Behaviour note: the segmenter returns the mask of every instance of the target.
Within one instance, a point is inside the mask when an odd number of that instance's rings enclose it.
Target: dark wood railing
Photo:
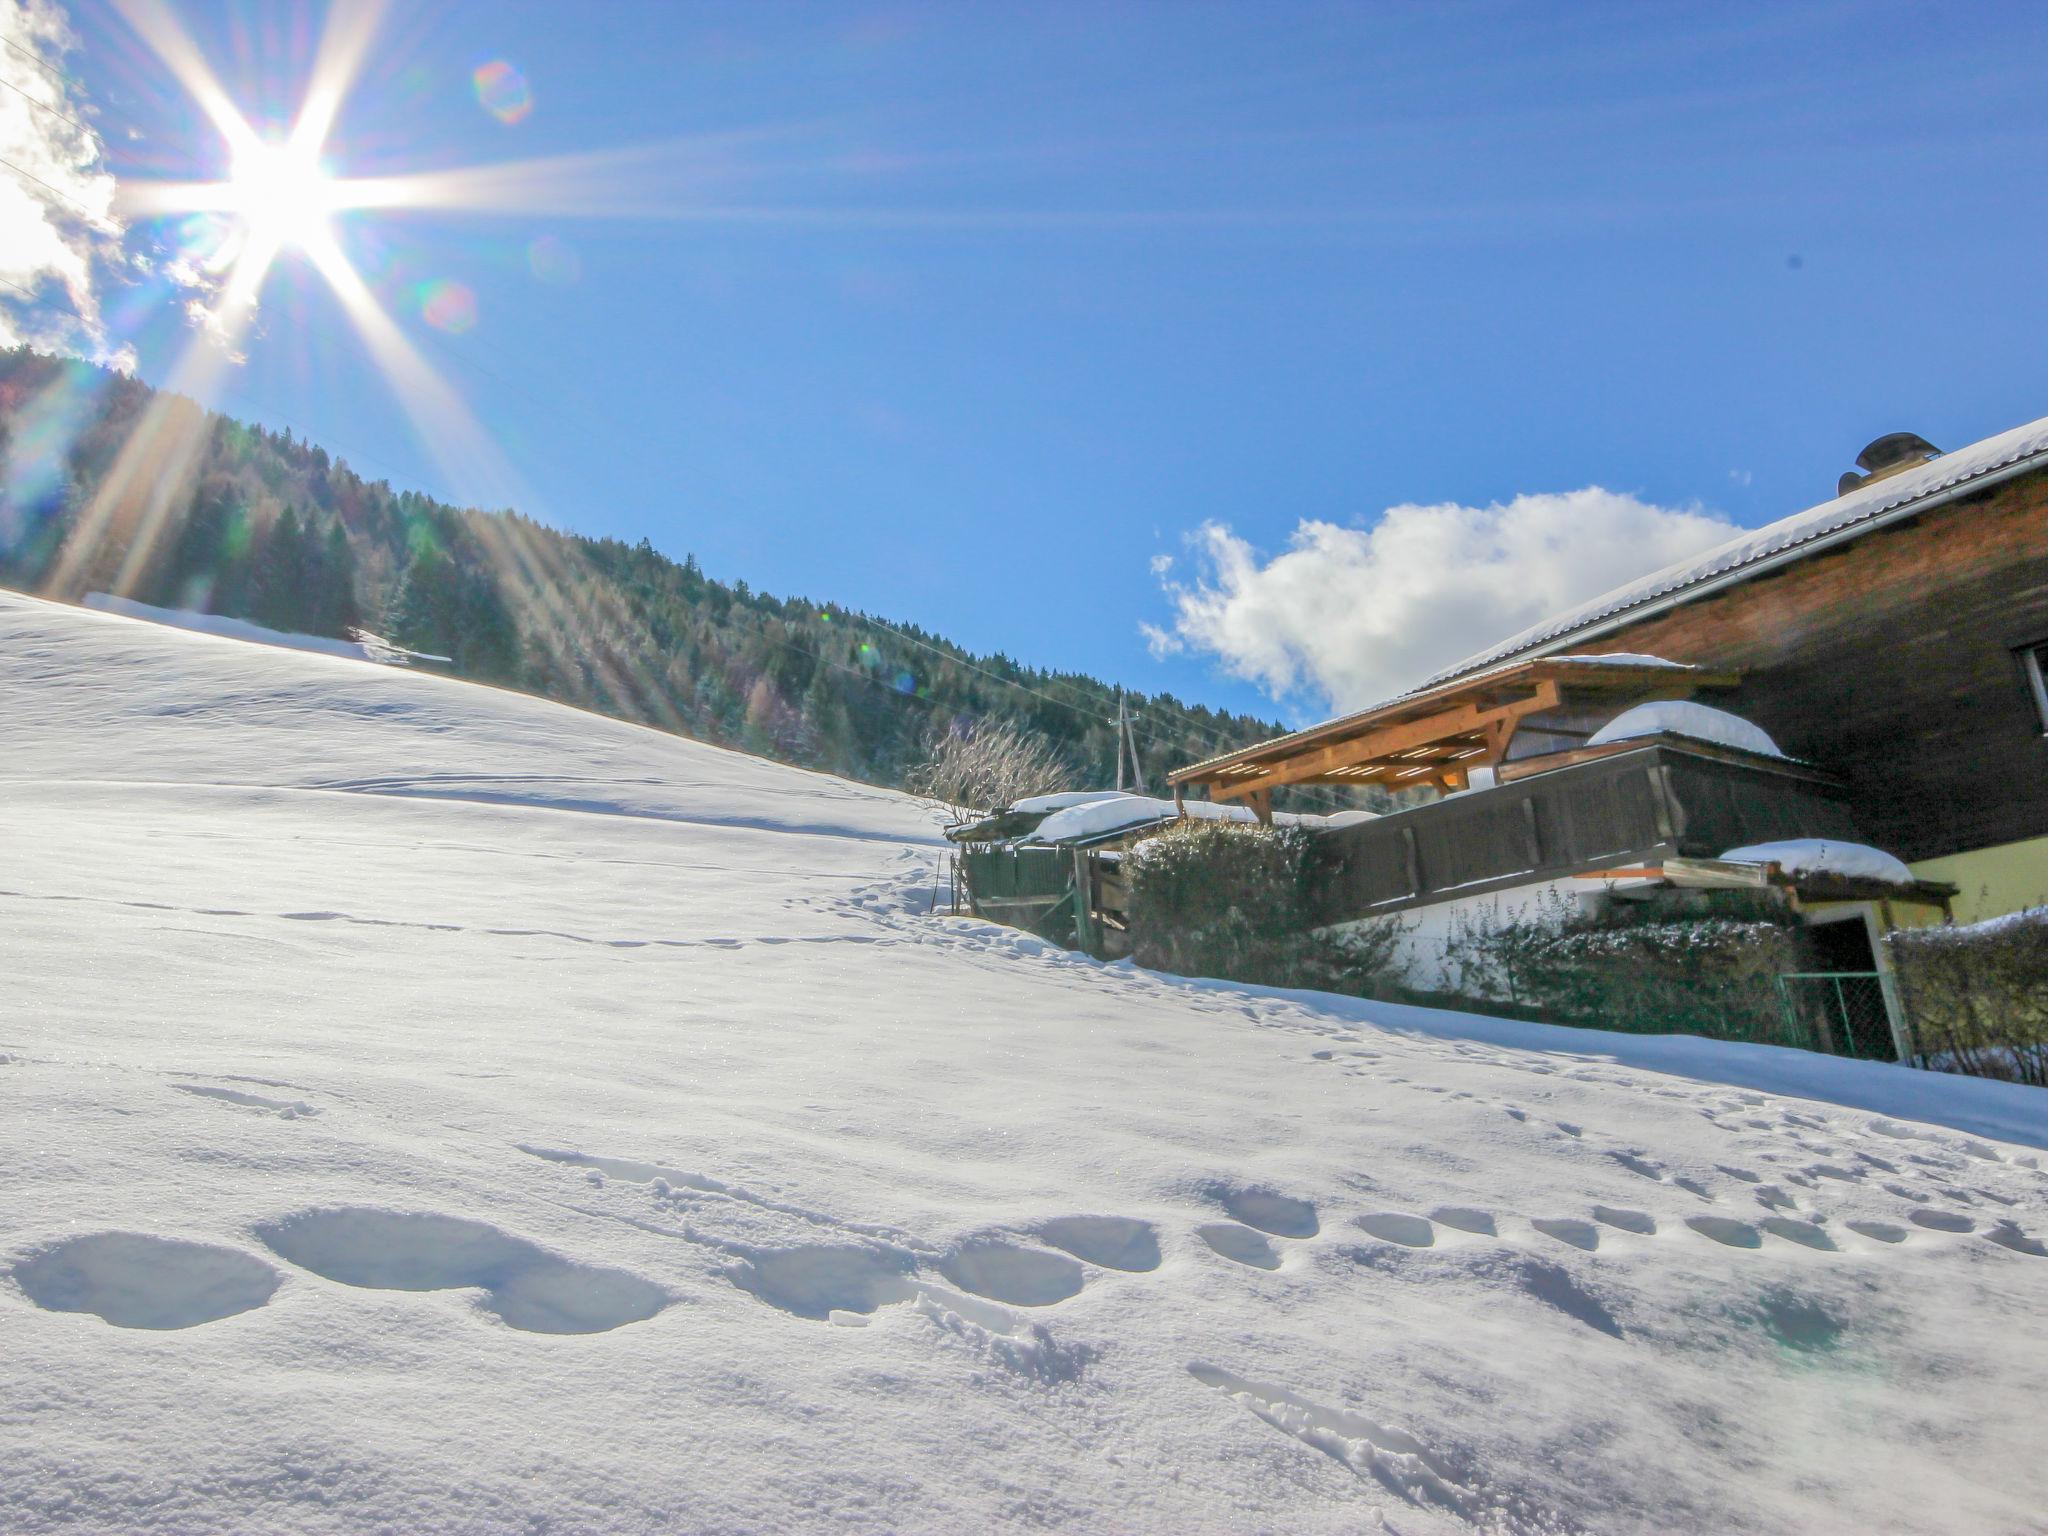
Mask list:
[[[1855,824],[1836,780],[1804,765],[1662,736],[1541,772],[1532,761],[1513,782],[1450,797],[1327,834],[1337,855],[1335,872],[1322,896],[1322,921],[1345,921],[1567,875],[1641,867],[1670,856],[1711,858],[1737,846],[1794,837],[1855,838]]]

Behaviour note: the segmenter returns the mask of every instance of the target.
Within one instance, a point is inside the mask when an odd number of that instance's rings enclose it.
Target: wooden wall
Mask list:
[[[1625,751],[1554,769],[1476,794],[1458,795],[1323,834],[1330,870],[1317,893],[1319,924],[1380,915],[1498,890],[1527,890],[1547,880],[1598,870],[1656,865],[1671,856],[1712,857],[1735,846],[1801,835],[1853,839],[1861,835],[1838,791],[1793,768],[1723,758],[1701,749],[1646,742]]]
[[[1784,750],[1844,778],[1856,820],[1871,841],[1909,862],[2048,834],[2048,743],[2013,653],[2017,646],[2048,641],[2048,473],[2035,473],[1589,641],[1568,647],[1575,652],[1627,651],[1744,670],[1745,682],[1732,693],[1710,698],[1767,729]]]

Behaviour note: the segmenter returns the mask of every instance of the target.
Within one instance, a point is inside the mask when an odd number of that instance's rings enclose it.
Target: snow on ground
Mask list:
[[[85,606],[94,610],[197,632],[249,642],[358,660],[377,660],[364,645],[349,640],[274,630],[243,619],[163,607],[94,591],[85,597]]]
[[[1155,976],[928,911],[939,848],[927,815],[900,797],[441,678],[241,644],[0,595],[0,1530],[31,1532],[957,1531],[1041,1525],[1088,1531],[2016,1531],[2039,1528],[2048,1305],[2048,1098],[2030,1090],[1762,1049],[1570,1031]]]

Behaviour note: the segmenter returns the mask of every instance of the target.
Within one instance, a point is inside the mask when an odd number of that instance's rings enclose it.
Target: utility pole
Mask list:
[[[1120,685],[1117,689],[1117,713],[1116,728],[1117,732],[1116,753],[1116,788],[1121,793],[1125,788],[1125,759],[1126,721],[1122,689]]]

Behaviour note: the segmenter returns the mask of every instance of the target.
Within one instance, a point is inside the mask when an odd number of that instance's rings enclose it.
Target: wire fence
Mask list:
[[[1900,1044],[1894,1022],[1900,1015],[1889,975],[1876,971],[1850,972],[1801,972],[1781,974],[1776,981],[1788,1028],[1806,1036],[1809,1048],[1860,1059],[1886,1061],[1901,1060]]]

